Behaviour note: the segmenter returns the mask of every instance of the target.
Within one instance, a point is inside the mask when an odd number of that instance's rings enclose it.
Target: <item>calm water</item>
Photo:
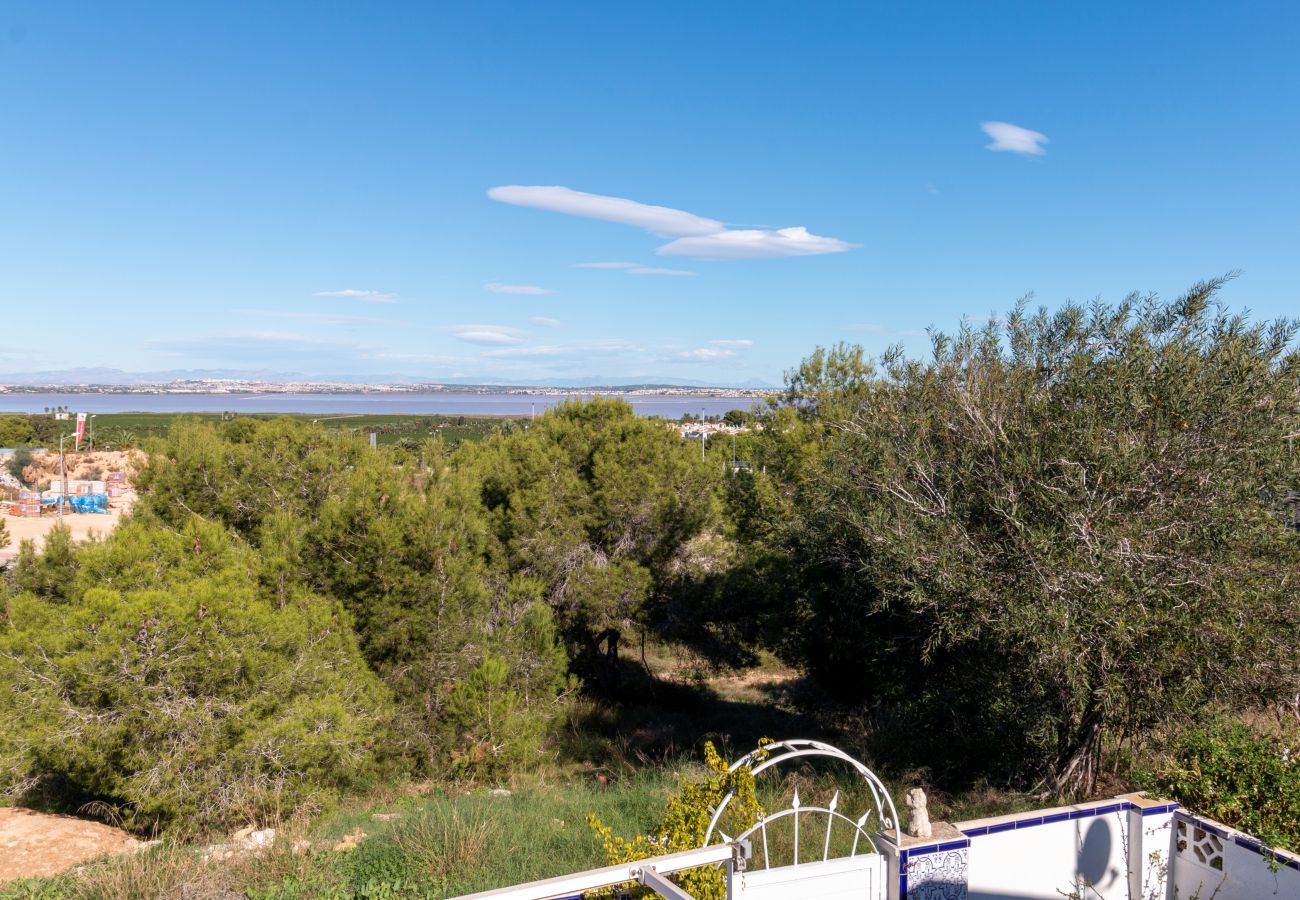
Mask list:
[[[46,394],[0,393],[0,411],[40,413],[47,407],[64,406],[74,412],[103,413],[132,412],[206,412],[336,414],[435,414],[477,416],[482,415],[518,416],[545,410],[570,397],[557,395],[521,395],[464,393],[336,394],[256,394],[252,393],[200,394]],[[639,415],[678,419],[685,413],[719,416],[733,409],[749,410],[758,400],[750,397],[710,397],[700,398],[648,395],[625,398]]]

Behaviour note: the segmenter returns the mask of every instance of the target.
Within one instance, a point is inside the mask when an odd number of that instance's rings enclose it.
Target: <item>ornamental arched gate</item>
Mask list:
[[[859,900],[882,900],[886,895],[886,861],[876,844],[877,834],[891,834],[896,844],[899,840],[897,811],[885,785],[867,766],[837,748],[815,740],[791,739],[765,745],[731,764],[730,772],[749,765],[756,782],[813,761],[840,762],[849,769],[858,788],[843,798],[838,789],[824,805],[802,803],[796,783],[783,807],[767,813],[733,839],[717,827],[735,796],[728,793],[714,811],[704,843],[739,843],[749,851],[745,865],[734,867],[729,880],[729,896],[734,900],[782,900],[797,898],[855,898]],[[778,831],[782,840],[774,841],[772,831]]]
[[[844,793],[838,790],[823,804],[802,802],[796,778],[775,783],[791,787],[790,794],[734,838],[718,827],[735,795],[727,794],[713,810],[703,847],[472,895],[460,900],[579,900],[585,892],[636,881],[669,900],[695,900],[669,879],[675,873],[707,864],[726,867],[728,900],[883,900],[887,895],[886,861],[876,842],[881,834],[899,843],[898,815],[891,797],[881,780],[862,763],[830,744],[804,739],[790,739],[764,745],[731,764],[730,772],[749,765],[758,786],[771,785],[777,775],[793,773],[811,763],[843,764],[850,774]]]

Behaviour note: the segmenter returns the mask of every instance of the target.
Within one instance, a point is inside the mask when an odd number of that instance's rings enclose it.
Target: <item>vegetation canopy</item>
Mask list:
[[[1043,775],[1059,794],[1088,793],[1093,785],[1103,744],[1202,719],[1224,705],[1260,706],[1300,691],[1300,540],[1282,524],[1280,497],[1299,479],[1284,436],[1299,430],[1300,364],[1292,321],[1253,325],[1214,304],[1220,283],[1210,281],[1170,304],[1136,296],[1116,306],[1068,304],[1055,313],[1018,308],[1004,320],[933,336],[933,359],[917,362],[891,350],[876,369],[852,346],[817,352],[791,375],[786,396],[768,419],[773,461],[788,486],[782,533],[799,598],[799,626],[784,650],[849,699],[866,705],[922,745],[918,757],[1015,778]]]

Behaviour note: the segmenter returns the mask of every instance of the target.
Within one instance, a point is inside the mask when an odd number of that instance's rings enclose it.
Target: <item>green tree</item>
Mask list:
[[[28,482],[24,474],[27,467],[32,461],[32,453],[26,449],[17,449],[6,462],[6,469],[14,479],[27,486]]]
[[[217,427],[180,422],[154,450],[139,480],[142,492],[139,513],[173,524],[193,511],[223,521],[259,548],[263,561],[260,579],[278,597],[300,586],[338,599],[351,614],[365,658],[397,694],[402,710],[398,726],[411,753],[436,771],[465,741],[465,731],[447,727],[447,704],[452,691],[492,653],[509,663],[509,688],[521,698],[516,710],[523,719],[554,721],[569,690],[566,665],[549,618],[530,618],[530,608],[543,604],[538,591],[504,570],[472,473],[451,466],[439,441],[427,442],[416,455],[402,448],[369,449],[364,439],[289,420],[236,419]],[[525,636],[513,625],[532,620],[537,628]],[[529,727],[520,732],[539,737],[540,729]]]
[[[1253,325],[1214,304],[1220,282],[1210,282],[1172,303],[1134,297],[1117,306],[1068,304],[1055,313],[1015,310],[1006,320],[935,337],[933,360],[910,360],[894,349],[876,370],[855,346],[819,351],[790,376],[783,406],[767,417],[767,453],[788,489],[781,535],[788,561],[797,571],[786,650],[839,693],[875,709],[879,720],[910,713],[905,729],[936,760],[961,755],[1012,777],[1042,774],[1063,795],[1091,791],[1103,745],[1201,718],[1223,705],[1265,703],[1300,690],[1300,541],[1280,525],[1278,498],[1299,479],[1284,436],[1299,430],[1300,355],[1291,347],[1297,326],[1287,321]]]
[[[664,424],[638,418],[623,400],[598,399],[563,404],[535,420],[529,429],[502,432],[480,445],[465,445],[452,460],[477,483],[508,572],[537,580],[574,657],[588,673],[611,675],[620,636],[661,599],[672,572],[693,539],[719,523],[715,468],[706,465]]]
[[[17,416],[0,416],[0,447],[14,448],[33,443],[36,438],[36,432],[28,418]]]
[[[259,587],[260,563],[256,554],[218,525],[193,518],[174,530],[139,521],[126,523],[103,542],[74,547],[78,565],[70,583],[49,594],[27,590],[7,600],[0,631],[0,716],[7,725],[0,735],[0,790],[19,795],[45,789],[71,805],[94,799],[114,806],[129,825],[142,830],[211,830],[322,805],[342,791],[377,775],[392,741],[386,738],[392,705],[388,693],[363,664],[345,614],[335,603],[301,590],[278,598]],[[19,571],[34,564],[28,556]]]

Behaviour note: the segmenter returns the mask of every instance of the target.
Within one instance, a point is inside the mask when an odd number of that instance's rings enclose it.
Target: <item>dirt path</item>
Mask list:
[[[26,809],[10,807],[0,809],[0,882],[19,877],[44,877],[54,875],[101,855],[116,855],[133,852],[140,842],[126,832],[103,824],[66,816],[45,814]]]

